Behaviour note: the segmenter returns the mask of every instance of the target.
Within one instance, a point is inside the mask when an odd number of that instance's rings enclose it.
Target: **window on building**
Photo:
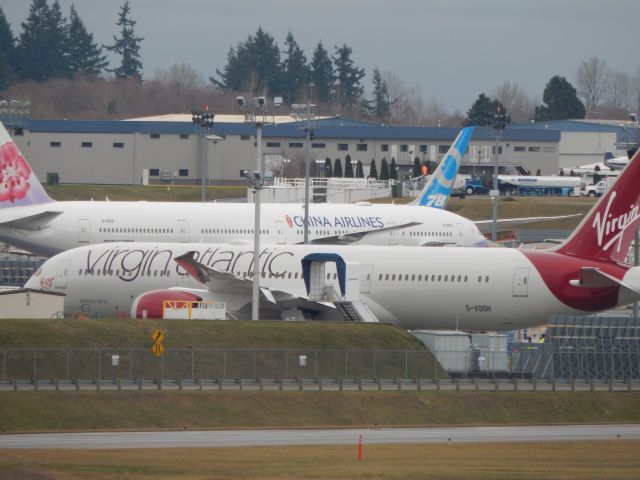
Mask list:
[[[54,141],[50,142],[50,147],[55,148],[57,148],[61,147],[61,142],[59,141]]]
[[[160,134],[158,133],[151,133],[150,136],[151,139],[158,139],[160,138]]]
[[[406,144],[401,144],[400,147],[400,152],[408,152],[408,145]]]
[[[181,177],[185,177],[189,176],[189,172],[188,169],[179,169],[179,176]]]
[[[546,153],[552,153],[556,151],[554,146],[545,146],[547,147],[543,147],[542,151]]]
[[[24,129],[21,127],[14,127],[13,132],[13,136],[24,136]]]
[[[322,149],[326,148],[326,144],[324,143],[312,143],[311,146],[312,148],[317,149]]]
[[[155,177],[160,175],[160,172],[158,168],[153,168],[149,169],[149,176],[151,176]]]
[[[280,142],[267,142],[266,144],[267,148],[280,148],[281,144]]]
[[[514,152],[524,152],[526,151],[526,147],[524,146],[514,146]]]
[[[81,147],[84,148],[92,148],[92,142],[81,142]]]
[[[357,151],[367,151],[367,144],[363,143],[359,143],[361,144],[357,144],[356,149],[357,147]]]
[[[124,143],[122,142],[114,142],[113,144],[113,148],[124,148]]]
[[[250,135],[241,135],[240,138],[240,140],[246,141],[250,140]]]
[[[419,147],[419,151],[422,153],[426,153],[428,150],[428,145],[424,144],[421,144]]]
[[[289,148],[303,148],[303,143],[301,142],[289,142]]]
[[[337,145],[337,150],[340,151],[348,151],[348,144],[346,143],[340,143],[338,144]]]
[[[502,153],[502,146],[498,146],[498,154],[501,155]],[[496,145],[492,146],[492,153],[495,154],[495,146]]]
[[[438,145],[438,153],[441,154],[446,154],[450,148],[452,146],[448,145]]]
[[[179,137],[181,139],[189,139],[189,134],[180,134]]]
[[[389,145],[387,144],[381,144],[381,151],[384,152],[388,152],[389,150]]]
[[[541,151],[541,147],[537,146],[530,146],[529,148],[528,146],[528,151],[531,152],[539,152]]]

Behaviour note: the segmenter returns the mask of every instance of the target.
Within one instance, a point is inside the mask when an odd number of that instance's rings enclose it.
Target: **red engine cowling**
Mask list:
[[[181,302],[199,302],[203,300],[201,296],[199,296],[194,293],[177,290],[164,289],[162,290],[152,290],[139,295],[133,302],[130,313],[132,318],[145,318],[163,319],[163,308],[164,302],[168,300],[178,302],[179,307]]]

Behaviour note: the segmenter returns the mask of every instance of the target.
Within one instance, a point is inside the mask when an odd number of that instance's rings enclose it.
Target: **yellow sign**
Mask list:
[[[151,336],[154,342],[154,344],[151,349],[155,356],[159,357],[163,353],[164,349],[162,342],[165,337],[163,333],[159,330],[155,330]]]

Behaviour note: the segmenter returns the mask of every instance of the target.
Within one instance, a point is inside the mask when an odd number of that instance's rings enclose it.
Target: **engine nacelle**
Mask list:
[[[203,297],[192,292],[169,289],[163,289],[159,290],[154,290],[143,293],[134,299],[130,312],[131,318],[142,318],[146,316],[146,318],[163,319],[163,307],[165,301],[173,301],[177,302],[177,306],[183,306],[179,303],[183,301],[183,304],[202,301]]]

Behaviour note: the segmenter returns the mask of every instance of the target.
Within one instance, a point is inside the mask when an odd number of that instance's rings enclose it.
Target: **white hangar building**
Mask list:
[[[217,115],[211,128],[206,129],[192,122],[191,115],[169,115],[122,121],[79,121],[22,119],[19,127],[12,130],[13,138],[40,180],[51,183],[141,184],[148,174],[149,182],[199,183],[203,169],[210,184],[245,184],[239,173],[243,170],[254,170],[257,156],[256,124],[245,122],[243,116]],[[373,158],[379,174],[383,157],[389,162],[395,157],[400,176],[410,170],[416,157],[421,161],[437,162],[448,149],[460,129],[446,128],[390,126],[337,118],[316,119],[310,153],[312,176],[323,176],[321,165],[325,158],[340,159],[344,169],[346,155],[354,162],[361,161],[366,176]],[[556,128],[520,125],[503,131],[498,150],[501,172],[556,174],[562,157],[561,146],[567,142],[565,134]],[[295,164],[303,165],[305,134],[301,124],[290,117],[267,117],[271,123],[262,128],[262,150],[266,169],[282,176],[296,177]],[[489,128],[475,128],[461,171],[493,169],[496,132]],[[600,132],[580,132],[584,140],[570,143],[572,149],[579,152],[581,143],[590,154],[601,156],[607,148],[615,147],[615,133],[611,133],[605,143]]]

